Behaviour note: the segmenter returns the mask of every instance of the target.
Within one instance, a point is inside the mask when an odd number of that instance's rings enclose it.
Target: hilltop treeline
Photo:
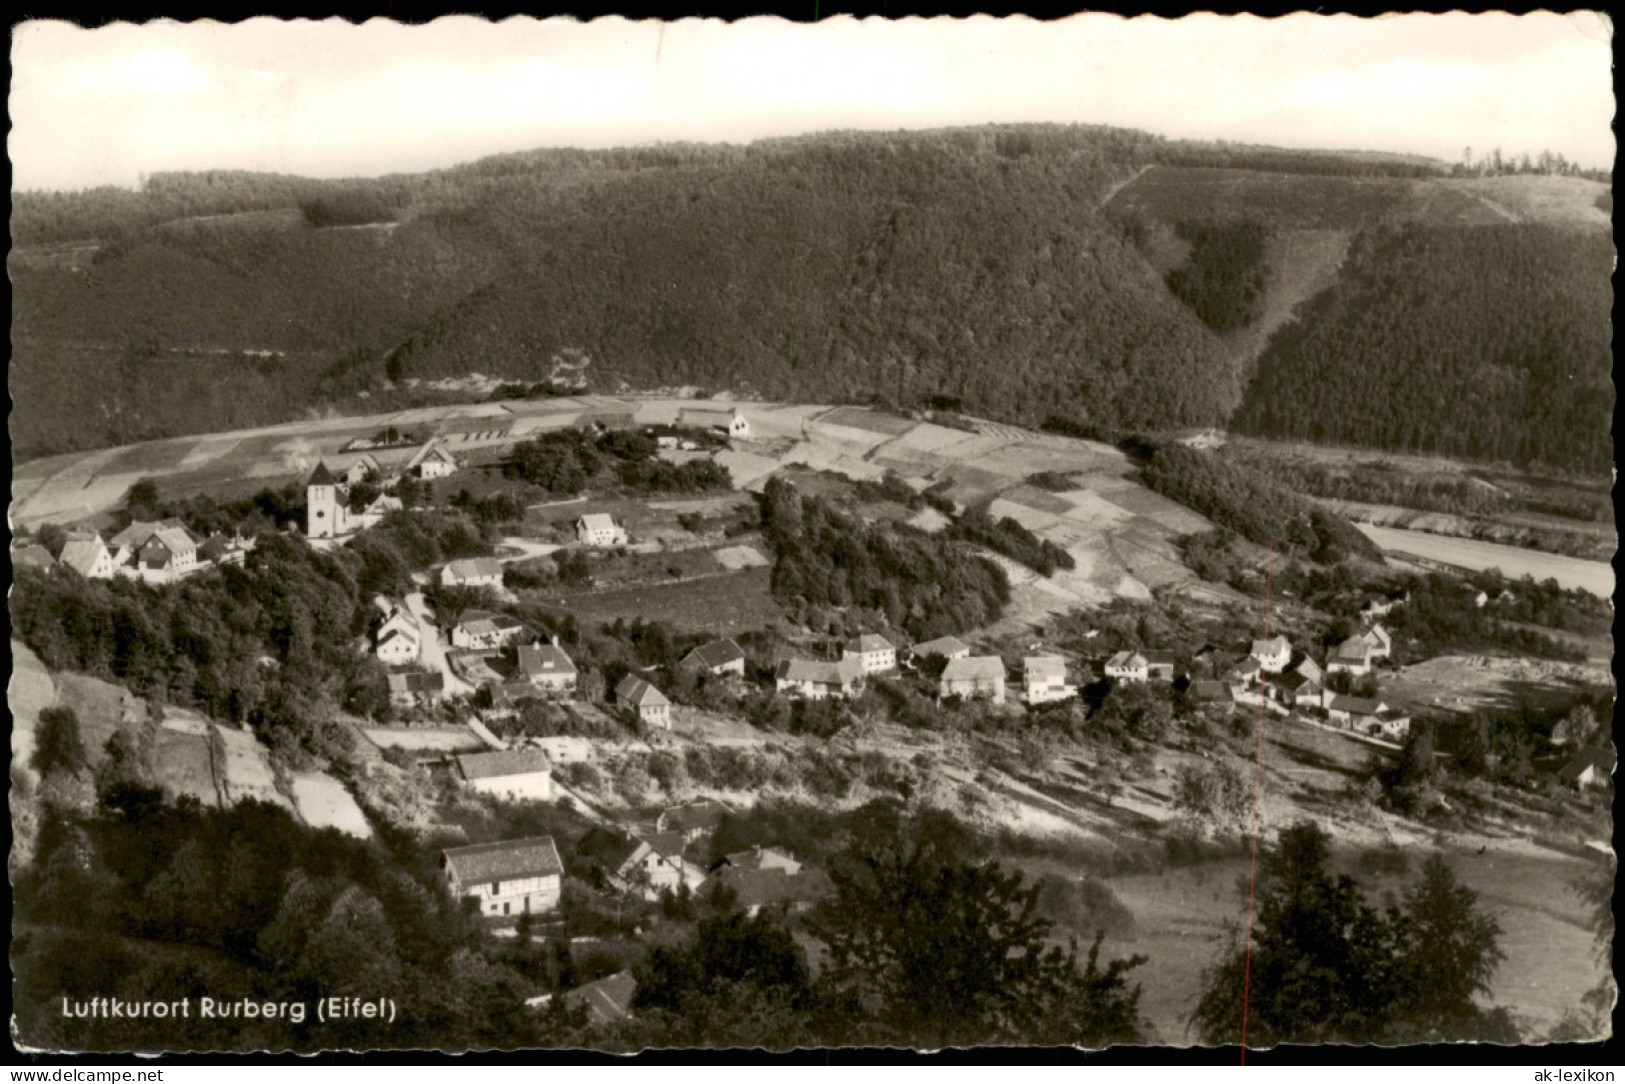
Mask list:
[[[1358,444],[1592,473],[1606,472],[1612,462],[1611,291],[1613,252],[1609,238],[1523,224],[1459,230],[1423,228],[1362,233],[1351,248],[1342,276],[1274,337],[1259,361],[1258,374],[1232,424],[1256,435]]]
[[[1140,473],[1148,487],[1205,515],[1216,523],[1260,545],[1272,544],[1282,552],[1297,553],[1325,563],[1334,563],[1352,555],[1380,561],[1379,550],[1347,520],[1301,497],[1263,473],[1186,445],[1171,443],[1156,449]]]
[[[799,493],[794,486],[774,476],[761,496],[763,535],[773,550],[772,593],[794,613],[809,617],[815,608],[871,610],[918,642],[995,622],[1009,598],[1009,586],[1001,568],[945,540],[905,527],[867,523],[815,497]]]

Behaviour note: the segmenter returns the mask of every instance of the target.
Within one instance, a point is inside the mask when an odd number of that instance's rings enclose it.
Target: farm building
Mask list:
[[[1234,697],[1230,689],[1224,682],[1215,680],[1197,680],[1192,683],[1187,691],[1191,702],[1202,706],[1218,708],[1225,711],[1233,710],[1235,706]]]
[[[543,837],[486,843],[442,851],[441,864],[452,896],[457,899],[475,898],[482,915],[493,916],[546,913],[556,908],[560,894],[563,869],[553,838]]]
[[[1326,669],[1333,673],[1343,672],[1363,676],[1371,671],[1371,646],[1364,638],[1356,636],[1343,641],[1334,650],[1328,660]]]
[[[1077,686],[1067,683],[1066,664],[1064,659],[1058,656],[1031,656],[1023,658],[1023,674],[1024,696],[1029,705],[1067,699],[1076,696]]]
[[[743,676],[745,672],[746,656],[739,646],[733,639],[720,639],[693,649],[684,656],[678,665],[684,668],[699,670],[715,675],[729,674]]]
[[[450,562],[441,569],[440,580],[443,587],[502,587],[503,573],[501,564],[493,558],[473,558]]]
[[[1142,682],[1149,679],[1149,660],[1143,652],[1125,650],[1118,652],[1109,658],[1105,664],[1104,671],[1108,678],[1119,681],[1135,681]]]
[[[861,664],[854,660],[843,659],[839,662],[794,659],[781,662],[775,674],[777,691],[797,694],[810,699],[822,699],[832,696],[850,697],[861,691],[864,674]]]
[[[115,553],[97,536],[90,539],[71,539],[65,543],[58,560],[61,565],[87,578],[108,579],[114,575],[117,564]],[[14,553],[13,564],[20,563]],[[40,547],[40,553],[46,552]]]
[[[842,648],[842,660],[856,660],[862,667],[865,674],[892,671],[896,666],[896,647],[886,638],[877,634],[868,633],[859,636],[845,643]]]
[[[967,699],[989,699],[998,704],[1005,703],[1005,668],[1003,659],[997,656],[967,656],[950,661],[944,670],[939,683],[939,695],[944,698],[958,696]]]
[[[1327,701],[1325,706],[1329,719],[1348,728],[1366,732],[1378,722],[1379,716],[1388,711],[1388,706],[1380,701],[1346,695],[1334,694]]]
[[[677,422],[679,427],[702,429],[721,433],[732,439],[749,439],[752,431],[748,421],[735,409],[728,410],[687,408],[679,411]]]
[[[525,750],[505,750],[458,755],[457,759],[459,774],[472,789],[512,800],[527,799],[546,801],[552,798],[551,766],[547,757],[539,751]]]
[[[1392,637],[1382,625],[1373,623],[1360,634],[1362,639],[1370,646],[1370,655],[1372,659],[1387,658],[1391,655],[1392,643]]]
[[[554,645],[521,645],[516,652],[517,672],[527,683],[558,693],[566,693],[575,691],[578,673],[573,661],[562,649]]]
[[[1300,670],[1294,670],[1280,676],[1270,683],[1269,692],[1279,702],[1288,706],[1323,707],[1325,693],[1324,686],[1318,681],[1309,677]]]
[[[481,610],[469,610],[460,615],[451,630],[450,638],[454,647],[470,650],[494,650],[514,641],[526,629],[522,623],[509,616]]]
[[[656,688],[646,680],[634,674],[628,674],[616,685],[615,694],[617,702],[634,711],[643,723],[669,730],[671,725],[670,714],[671,702]]]
[[[1593,748],[1580,751],[1559,770],[1558,777],[1560,782],[1577,790],[1596,789],[1610,785],[1615,764],[1614,751],[1606,748]]]
[[[611,547],[625,545],[628,541],[627,532],[615,522],[612,516],[606,513],[592,513],[579,517],[575,523],[575,533],[580,544],[592,547]]]

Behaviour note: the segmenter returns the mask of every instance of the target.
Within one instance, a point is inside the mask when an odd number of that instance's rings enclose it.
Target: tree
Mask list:
[[[1396,970],[1396,1022],[1420,1042],[1481,1038],[1486,1016],[1473,997],[1490,992],[1489,982],[1504,955],[1499,949],[1500,927],[1492,917],[1477,913],[1477,894],[1459,883],[1441,855],[1431,855],[1423,865],[1421,881],[1406,892],[1402,913],[1392,915],[1398,959]]]
[[[79,720],[73,708],[52,706],[40,711],[32,761],[33,767],[44,777],[57,772],[76,773],[86,765],[86,755],[81,736]]]

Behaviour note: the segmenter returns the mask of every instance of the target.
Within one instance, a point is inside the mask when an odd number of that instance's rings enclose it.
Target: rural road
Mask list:
[[[517,537],[505,537],[500,540],[499,546],[513,549],[520,552],[508,554],[498,553],[497,560],[504,563],[547,556],[562,548],[559,544],[542,543],[529,539]]]
[[[420,662],[432,668],[437,668],[445,675],[447,695],[463,695],[473,693],[473,687],[459,678],[451,668],[432,615],[421,592],[413,592],[405,597],[408,609],[417,621],[421,632]]]

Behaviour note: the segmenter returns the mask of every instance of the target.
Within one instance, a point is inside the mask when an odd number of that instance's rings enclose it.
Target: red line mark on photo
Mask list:
[[[1247,1036],[1256,881],[1261,814],[1262,765],[1267,692],[1260,691],[1254,779],[1253,833],[1249,874],[1248,899],[1248,915],[1244,953],[1244,982],[1242,996],[1240,1051],[1240,1064],[1246,1065]],[[1271,538],[1265,573],[1265,599],[1263,629],[1263,639],[1267,642],[1270,638],[1270,611],[1274,548]],[[1261,676],[1268,676],[1261,670]]]

